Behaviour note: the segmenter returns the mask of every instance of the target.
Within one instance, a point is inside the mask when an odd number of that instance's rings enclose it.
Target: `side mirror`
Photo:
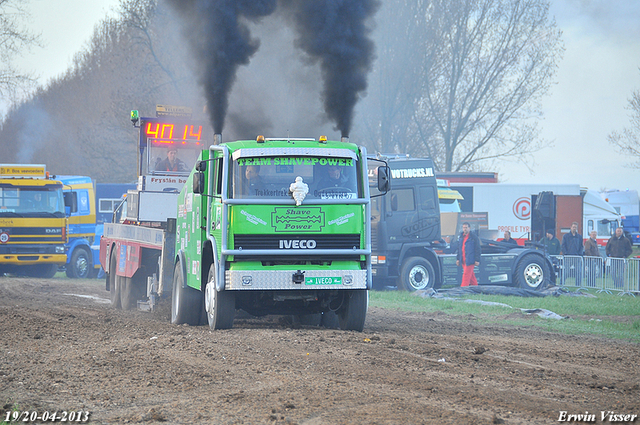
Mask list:
[[[202,171],[200,172],[206,171],[206,165],[207,167],[206,161],[198,161],[196,164],[195,169],[198,171]]]
[[[390,174],[388,166],[382,166],[378,168],[378,181],[377,183],[379,192],[387,193],[390,189]]]
[[[192,189],[194,194],[200,194],[204,193],[205,177],[204,173],[202,172],[196,172],[193,174]]]

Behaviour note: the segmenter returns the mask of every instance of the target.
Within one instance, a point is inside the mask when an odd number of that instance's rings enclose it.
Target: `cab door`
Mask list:
[[[418,188],[418,196],[419,200],[418,209],[419,223],[410,230],[414,233],[418,233],[419,240],[429,242],[440,239],[441,233],[440,213],[439,206],[437,188],[433,185],[420,185]]]
[[[411,186],[409,187],[397,187],[388,192],[385,198],[385,218],[389,240],[389,249],[394,249],[391,245],[416,242],[420,236],[418,232],[413,231],[414,226],[419,222],[419,212],[417,208],[418,203],[416,187]],[[400,249],[396,246],[395,249]]]

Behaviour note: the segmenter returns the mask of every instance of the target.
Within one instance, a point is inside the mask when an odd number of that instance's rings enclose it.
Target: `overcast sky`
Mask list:
[[[523,170],[522,165],[510,164],[502,166],[500,173],[501,180],[516,183],[529,181],[539,183],[576,183],[591,189],[634,189],[640,191],[640,172],[624,166],[630,162],[616,151],[607,141],[607,136],[613,131],[619,131],[630,125],[630,114],[626,108],[632,92],[640,89],[640,0],[618,0],[611,2],[604,0],[551,0],[551,11],[563,33],[563,39],[566,50],[558,71],[557,82],[543,103],[545,119],[541,122],[543,138],[553,142],[554,147],[544,149],[535,155],[536,166],[534,176]]]
[[[501,181],[516,183],[524,182],[547,183],[572,183],[598,190],[605,188],[640,190],[640,171],[625,167],[629,161],[615,151],[607,141],[607,135],[629,126],[628,100],[634,90],[640,90],[640,0],[551,0],[551,12],[562,31],[566,50],[557,75],[557,83],[543,103],[545,118],[541,122],[543,138],[554,144],[535,155],[535,174],[531,175],[520,163],[506,163],[498,170]],[[35,48],[15,64],[21,69],[33,72],[40,77],[40,83],[45,84],[51,78],[62,74],[70,65],[74,54],[83,48],[91,36],[95,25],[118,6],[118,0],[29,0],[31,30],[40,34],[45,48]],[[3,113],[7,106],[0,106]]]

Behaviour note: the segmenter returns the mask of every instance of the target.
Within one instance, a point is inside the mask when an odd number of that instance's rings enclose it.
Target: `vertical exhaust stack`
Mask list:
[[[345,143],[349,143],[349,137],[347,136],[342,136],[341,138],[341,142]]]
[[[220,145],[222,142],[222,137],[221,133],[215,133],[213,136],[213,145]]]

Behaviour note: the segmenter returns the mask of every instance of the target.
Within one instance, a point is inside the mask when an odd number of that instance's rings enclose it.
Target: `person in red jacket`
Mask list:
[[[474,267],[480,265],[481,251],[480,241],[477,236],[470,231],[470,224],[466,221],[462,226],[462,233],[459,239],[459,245],[456,264],[463,267],[463,273],[461,286],[464,287],[478,285],[474,271]]]

